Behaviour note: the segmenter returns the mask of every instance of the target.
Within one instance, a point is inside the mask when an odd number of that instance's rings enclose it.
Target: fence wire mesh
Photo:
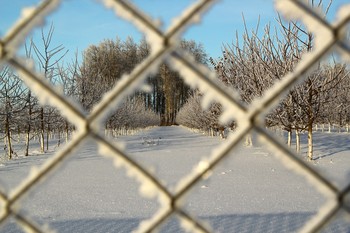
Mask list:
[[[325,176],[312,168],[266,130],[261,120],[282,96],[295,85],[303,80],[306,74],[312,70],[315,64],[331,52],[335,50],[343,54],[345,58],[349,58],[349,46],[345,41],[346,32],[350,19],[350,11],[349,6],[344,6],[340,11],[338,19],[335,23],[331,23],[312,9],[306,1],[290,0],[284,0],[276,1],[276,7],[283,15],[293,19],[299,19],[309,30],[315,34],[316,42],[315,50],[307,54],[295,70],[270,88],[262,98],[257,99],[247,106],[242,104],[234,94],[218,82],[214,72],[202,65],[197,64],[192,56],[182,50],[178,47],[183,32],[193,24],[198,22],[202,17],[217,1],[211,0],[199,0],[183,12],[166,31],[162,30],[158,24],[148,15],[128,1],[119,0],[104,0],[100,2],[108,8],[112,8],[122,19],[129,21],[145,34],[147,41],[151,44],[152,50],[150,56],[127,75],[113,88],[93,110],[90,114],[86,115],[81,108],[63,95],[60,91],[56,89],[40,74],[36,73],[30,63],[17,57],[16,52],[28,33],[43,22],[48,15],[59,6],[61,0],[47,0],[41,2],[38,6],[25,10],[22,16],[0,41],[0,54],[1,64],[11,65],[21,76],[23,80],[40,99],[42,103],[50,104],[60,110],[62,115],[66,116],[76,128],[75,135],[68,145],[51,159],[29,175],[22,184],[9,193],[0,192],[1,207],[0,224],[9,218],[14,218],[23,229],[30,232],[47,232],[47,229],[20,212],[20,200],[31,191],[36,188],[39,183],[44,182],[48,175],[57,172],[66,159],[72,155],[73,151],[87,139],[91,138],[97,142],[100,148],[100,154],[111,157],[128,169],[133,171],[134,178],[140,181],[141,185],[146,185],[150,187],[161,201],[162,206],[154,217],[140,224],[138,231],[143,232],[149,232],[158,229],[160,225],[173,216],[179,217],[186,227],[196,232],[212,232],[209,227],[187,212],[181,205],[183,199],[202,178],[220,162],[230,154],[244,136],[252,130],[256,131],[270,148],[279,155],[280,159],[285,165],[304,176],[329,199],[328,203],[300,230],[304,232],[318,232],[325,228],[329,223],[335,219],[340,211],[350,214],[349,203],[345,201],[350,192],[350,183],[342,190],[333,185]],[[224,107],[226,115],[234,115],[238,125],[238,129],[223,147],[214,154],[210,159],[200,162],[200,166],[191,174],[179,182],[175,194],[171,192],[155,177],[125,153],[123,149],[112,143],[100,133],[103,120],[111,110],[126,94],[135,91],[146,77],[157,68],[162,61],[167,62],[184,77],[185,81],[193,87],[199,87],[209,100],[219,101]]]

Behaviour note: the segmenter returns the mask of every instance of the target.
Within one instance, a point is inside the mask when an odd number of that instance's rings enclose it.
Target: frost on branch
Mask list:
[[[233,130],[236,126],[235,122],[231,121],[227,124],[222,124],[220,120],[220,114],[222,117],[222,106],[218,103],[212,103],[208,109],[204,110],[201,106],[201,98],[202,94],[198,91],[196,91],[188,97],[185,104],[181,108],[177,115],[176,122],[180,125],[187,127],[191,129],[197,129],[208,135],[213,136],[221,136],[222,138],[226,138],[225,131],[229,129]]]
[[[321,21],[314,17],[296,4],[298,1],[288,0],[276,0],[275,5],[276,9],[285,17],[291,20],[299,20],[303,22],[306,27],[310,32],[314,34],[315,38],[315,43],[314,45],[316,49],[321,48],[330,43],[334,40],[333,32],[321,22]],[[322,19],[324,18],[324,14],[321,8],[315,8],[315,7],[311,9],[308,5],[307,1],[300,1],[298,2],[303,5],[303,7],[307,8],[312,11]]]
[[[41,104],[43,106],[48,104],[52,106],[57,107],[60,111],[61,115],[66,117],[71,122],[75,124],[78,129],[83,129],[85,126],[85,122],[82,116],[84,115],[83,111],[79,105],[73,99],[67,100],[67,98],[64,94],[62,90],[56,88],[46,79],[45,79],[43,74],[33,72],[33,62],[27,62],[30,60],[21,62],[26,64],[23,68],[19,67],[16,67],[19,75],[28,87],[35,93]]]

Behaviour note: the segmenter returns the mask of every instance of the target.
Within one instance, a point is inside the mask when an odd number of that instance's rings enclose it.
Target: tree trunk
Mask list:
[[[308,160],[311,160],[309,161],[313,160],[313,133],[312,124],[309,123],[308,128]]]
[[[297,153],[300,153],[300,134],[299,130],[297,130],[295,131],[296,135],[296,149]]]
[[[49,149],[49,142],[51,138],[52,134],[50,124],[50,119],[51,121],[50,117],[51,117],[49,113],[48,112],[46,123],[47,123],[46,136],[46,151],[50,150]]]
[[[21,140],[21,131],[19,125],[17,125],[17,137],[19,143]]]
[[[291,147],[292,137],[292,130],[289,130],[288,132],[288,136],[287,143],[288,147]]]
[[[25,156],[29,156],[29,146],[30,142],[29,144],[30,140],[30,125],[28,125],[27,128],[26,134],[25,149]]]
[[[69,133],[69,125],[67,121],[65,121],[65,139],[66,143],[68,143]]]
[[[31,124],[32,108],[31,97],[31,93],[29,90],[28,95],[28,100],[27,98],[28,108],[28,112],[27,125],[26,134],[25,151],[25,156],[29,156],[29,152],[30,138]]]
[[[5,125],[6,142],[5,146],[7,150],[7,156],[9,160],[12,159],[13,150],[12,149],[12,144],[10,128],[8,116],[6,116]]]
[[[252,135],[251,134],[247,134],[246,137],[245,145],[248,146],[253,146],[252,137]]]
[[[50,132],[49,123],[47,124],[46,139],[46,151],[48,151],[49,147],[49,140]]]
[[[307,123],[308,131],[308,160],[313,160],[313,131],[314,115],[314,111],[312,105],[313,93],[314,91],[312,87],[312,83],[310,79],[308,81],[309,92],[308,90],[308,125]]]
[[[41,153],[44,153],[45,149],[44,134],[44,110],[42,107],[41,110],[40,116],[41,122],[40,137],[40,149]]]
[[[221,139],[226,139],[225,130],[225,128],[223,127],[219,127],[219,135]]]

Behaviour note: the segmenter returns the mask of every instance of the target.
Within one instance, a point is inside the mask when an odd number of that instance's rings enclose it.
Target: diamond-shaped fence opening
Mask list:
[[[81,149],[77,150],[74,154],[59,171],[50,176],[49,181],[35,188],[28,197],[24,198],[21,202],[21,211],[40,224],[49,224],[51,228],[59,232],[69,232],[76,227],[75,231],[84,232],[106,232],[111,229],[121,232],[131,232],[136,229],[139,224],[143,219],[152,217],[159,207],[157,201],[145,199],[138,195],[138,183],[126,176],[123,169],[115,169],[111,160],[100,156],[97,151],[97,145],[91,140],[89,140]],[[125,223],[121,220],[115,220],[120,218],[124,219]]]
[[[148,56],[150,52],[150,48],[146,41],[142,39],[142,34],[136,30],[134,26],[127,21],[118,20],[115,16],[114,12],[106,9],[103,5],[93,1],[89,1],[81,5],[82,9],[89,8],[95,9],[84,15],[88,20],[82,22],[82,17],[75,17],[76,12],[73,10],[79,6],[80,2],[69,3],[63,0],[61,6],[47,17],[48,24],[41,28],[34,28],[26,40],[23,46],[18,49],[16,55],[27,58],[32,58],[35,62],[34,66],[37,71],[42,73],[45,79],[64,91],[64,95],[73,101],[79,103],[85,112],[89,113],[97,103],[101,100],[103,95],[112,89],[121,78],[123,74],[130,73],[134,68],[138,64]],[[75,28],[82,27],[88,28],[77,34]],[[89,28],[92,21],[100,25],[99,27]],[[125,31],[133,31],[133,38],[126,34]],[[90,41],[82,43],[80,38],[88,38]],[[107,34],[110,39],[102,38]],[[69,23],[64,23],[69,19]],[[84,26],[78,25],[85,24]]]
[[[157,94],[151,93],[150,101],[159,101],[164,104],[165,99],[172,100],[172,96],[181,95],[187,95],[187,101],[184,108],[178,109],[168,109],[164,112],[160,113],[160,125],[179,124],[187,128],[177,126],[169,127],[160,127],[152,128],[144,132],[138,132],[134,137],[117,135],[111,141],[122,142],[125,144],[125,150],[130,158],[136,161],[141,165],[157,179],[161,181],[172,194],[176,186],[180,180],[196,167],[202,158],[206,158],[212,154],[213,148],[224,142],[231,129],[221,127],[218,119],[222,109],[220,105],[216,103],[211,105],[208,110],[204,110],[201,106],[201,99],[203,95],[187,86],[177,72],[172,71],[166,64],[162,64],[158,72],[154,77],[150,77],[147,81],[153,87],[152,90],[158,90],[165,86],[169,87],[162,92]],[[199,128],[204,130],[192,134],[188,128]],[[183,44],[193,45],[192,41],[182,41]],[[195,124],[191,124],[191,121],[201,116]],[[138,119],[127,118],[135,124]],[[177,112],[176,120],[170,116]],[[173,106],[178,107],[182,103],[176,102]],[[146,114],[140,118],[143,121],[147,116]],[[208,140],[208,136],[213,137]],[[113,129],[111,133],[113,136]]]
[[[31,91],[22,81],[16,71],[9,66],[3,66],[0,76],[1,84],[1,93],[0,95],[2,112],[0,118],[1,130],[1,138],[3,139],[0,143],[2,149],[0,157],[1,163],[0,169],[2,186],[8,192],[19,185],[26,177],[30,172],[32,165],[41,165],[50,158],[66,144],[70,140],[74,125],[65,118],[61,116],[60,112],[54,107],[40,104],[36,94]],[[46,156],[28,156],[31,155],[39,155],[45,153]]]
[[[189,55],[178,48],[181,35],[186,29],[201,18],[203,13],[211,7],[215,1],[208,0],[198,1],[186,9],[182,15],[170,25],[166,31],[161,30],[157,22],[129,2],[106,0],[102,3],[143,32],[152,49],[150,55],[126,76],[109,92],[102,99],[87,116],[84,111],[67,99],[61,92],[46,81],[28,64],[14,55],[19,46],[32,29],[44,21],[48,14],[59,6],[60,0],[48,0],[33,8],[25,10],[21,18],[0,40],[1,62],[11,65],[17,71],[33,92],[37,93],[40,100],[55,107],[76,126],[74,135],[66,147],[54,155],[52,159],[40,166],[37,170],[33,170],[28,178],[8,195],[0,193],[2,202],[6,203],[1,212],[1,224],[11,217],[26,230],[37,232],[45,232],[49,229],[42,227],[25,214],[20,211],[21,207],[19,201],[31,191],[51,173],[57,170],[65,158],[70,156],[75,149],[85,141],[88,137],[92,137],[99,145],[101,154],[113,158],[116,165],[126,168],[127,174],[140,182],[141,194],[151,198],[157,197],[161,205],[156,215],[140,224],[139,231],[148,232],[158,228],[162,224],[174,216],[180,217],[182,227],[194,231],[210,232],[207,224],[197,220],[183,209],[183,199],[193,188],[204,177],[231,152],[234,147],[254,128],[266,145],[274,151],[286,166],[301,174],[311,181],[313,185],[328,197],[328,204],[310,221],[304,226],[304,231],[313,232],[320,230],[335,218],[340,209],[349,210],[344,201],[345,197],[349,191],[349,184],[345,185],[345,189],[340,190],[327,179],[309,166],[305,161],[299,158],[283,143],[267,131],[261,119],[274,106],[278,99],[304,78],[325,56],[335,49],[349,56],[349,47],[343,40],[347,34],[345,28],[349,20],[349,11],[347,7],[343,7],[336,23],[331,25],[322,15],[316,13],[304,1],[290,0],[279,0],[276,5],[282,14],[294,19],[299,19],[315,35],[315,45],[313,51],[306,54],[301,61],[295,68],[293,73],[289,73],[280,81],[264,92],[263,96],[252,101],[248,107],[242,104],[239,98],[218,81],[214,72],[199,64]],[[154,73],[156,69],[164,60],[182,75],[187,83],[194,88],[198,88],[204,95],[205,102],[218,101],[223,107],[223,121],[229,122],[234,116],[238,126],[235,134],[228,138],[227,143],[214,153],[211,159],[200,162],[198,168],[178,185],[175,194],[171,194],[158,179],[127,155],[121,147],[117,146],[107,139],[101,131],[102,125],[106,117],[123,98],[137,89],[149,74]]]
[[[349,84],[349,74],[343,61],[334,62],[335,56],[331,54],[326,62],[321,62],[317,65],[317,69],[306,76],[306,79],[287,92],[278,105],[268,112],[265,118],[266,125],[282,139],[295,154],[296,157],[305,161],[312,160],[308,163],[317,171],[340,190],[348,185],[348,177],[349,169],[343,160],[346,149],[348,141],[347,128],[348,115],[345,102],[348,101],[347,91],[343,92],[343,88],[347,88]]]
[[[255,137],[253,137],[253,146],[245,146],[243,143],[230,153],[230,157],[226,159],[221,163],[211,170],[211,174],[208,180],[197,183],[192,192],[187,196],[185,207],[189,212],[210,223],[215,232],[230,232],[234,231],[243,232],[297,232],[309,220],[316,215],[319,208],[327,202],[326,198],[311,185],[305,182],[304,177],[296,174],[284,167],[282,163],[271,153],[266,150],[263,145],[259,145]],[[254,164],[259,164],[259,167],[253,167]]]

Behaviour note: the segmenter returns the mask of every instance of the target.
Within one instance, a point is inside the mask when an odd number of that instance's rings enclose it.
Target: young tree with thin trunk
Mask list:
[[[31,40],[31,45],[33,49],[39,68],[43,73],[45,78],[51,82],[55,82],[56,73],[55,72],[57,65],[63,58],[67,53],[68,51],[61,45],[54,47],[51,45],[52,39],[54,32],[54,27],[52,23],[47,32],[45,32],[42,28],[41,33],[41,43],[37,43]],[[45,120],[46,124],[50,124],[50,119],[46,119],[45,117],[47,109],[43,105],[40,109],[39,120],[40,118],[40,149],[43,154],[45,151],[45,141],[44,137],[45,133]]]
[[[8,67],[6,66],[1,69],[0,75],[0,102],[2,111],[0,112],[1,122],[3,126],[4,130],[5,138],[5,149],[8,159],[12,159],[14,152],[12,142],[12,133],[16,128],[19,129],[18,124],[20,124],[23,110],[26,108],[26,87],[25,89],[22,80]]]
[[[25,117],[25,133],[26,137],[25,142],[25,151],[24,155],[29,157],[29,150],[31,137],[31,133],[33,128],[32,123],[33,125],[33,115],[35,115],[36,114],[35,109],[37,105],[37,100],[32,94],[31,90],[27,89],[26,105],[27,107]],[[25,45],[25,53],[27,58],[30,59],[32,58],[32,43],[29,43],[29,47],[27,43]]]
[[[223,53],[223,58],[217,62],[212,59],[211,61],[218,74],[220,79],[227,85],[232,87],[240,92],[241,100],[249,104],[253,99],[261,97],[265,92],[276,80],[280,80],[289,72],[293,71],[294,67],[300,60],[303,54],[311,51],[313,47],[313,35],[305,30],[296,22],[285,23],[278,17],[279,26],[273,34],[270,25],[266,25],[263,35],[259,36],[258,26],[256,30],[249,33],[247,29],[242,37],[243,39],[241,45],[237,35],[236,44],[229,46],[225,46]],[[308,159],[313,160],[313,125],[319,117],[320,108],[328,102],[329,93],[340,84],[344,76],[343,72],[329,72],[335,68],[320,63],[318,68],[307,77],[305,82],[293,88],[287,96],[273,112],[267,116],[266,122],[268,126],[281,125],[288,131],[290,138],[293,129],[296,131],[297,137],[302,129],[308,131]],[[322,0],[317,2],[311,1],[310,3],[313,7],[322,5]],[[331,0],[325,9],[326,15],[332,2]],[[291,138],[287,139],[290,145]]]
[[[67,96],[71,97],[77,101],[79,101],[79,99],[77,89],[77,80],[81,77],[80,68],[78,61],[78,52],[75,53],[75,58],[66,66],[65,66],[61,64],[57,64],[57,76],[59,79],[58,83],[60,83],[63,88],[63,89],[65,96]],[[63,125],[59,128],[63,127],[63,131],[65,136],[65,142],[67,143],[69,139],[69,133],[72,129],[73,128],[66,118],[61,118],[60,122],[61,121]]]

